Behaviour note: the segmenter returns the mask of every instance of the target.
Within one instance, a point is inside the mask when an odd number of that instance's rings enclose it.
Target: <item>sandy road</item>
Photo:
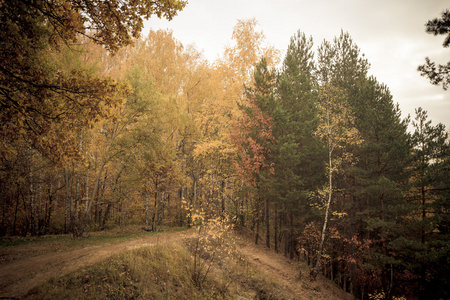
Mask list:
[[[0,299],[19,299],[27,294],[29,290],[43,283],[53,277],[59,277],[73,271],[102,261],[110,257],[123,251],[182,239],[195,233],[194,229],[189,231],[170,233],[163,233],[150,236],[118,243],[93,246],[66,252],[54,253],[49,253],[37,256],[29,257],[23,257],[19,259],[0,263]]]
[[[310,281],[308,274],[303,274],[302,279],[299,278],[299,266],[297,262],[291,261],[280,254],[275,253],[261,245],[256,245],[245,239],[239,239],[238,243],[238,248],[241,254],[245,256],[252,264],[256,265],[261,272],[266,275],[278,280],[281,285],[286,288],[285,291],[291,291],[291,299],[306,300],[310,299],[325,300],[349,300],[354,299],[350,294],[346,293],[335,285],[321,276],[314,282]]]

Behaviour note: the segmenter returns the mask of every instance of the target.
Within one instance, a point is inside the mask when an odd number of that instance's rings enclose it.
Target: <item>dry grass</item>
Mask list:
[[[31,257],[48,253],[72,251],[78,249],[93,246],[118,243],[133,239],[138,239],[147,237],[153,235],[163,233],[161,232],[149,232],[142,230],[142,226],[128,226],[104,231],[92,232],[82,238],[74,239],[72,235],[68,234],[62,235],[51,235],[32,237],[5,237],[0,240],[0,261],[10,261],[20,259],[24,257]],[[186,228],[165,228],[164,233],[169,232],[176,232],[186,230]]]
[[[253,266],[240,259],[229,259],[222,256],[221,263],[213,267],[207,278],[200,288],[194,284],[192,279],[193,265],[193,255],[186,243],[167,243],[149,247],[128,251],[109,259],[102,263],[83,269],[62,277],[53,279],[40,287],[32,290],[24,299],[255,299],[283,299],[283,291],[278,284],[265,277]]]

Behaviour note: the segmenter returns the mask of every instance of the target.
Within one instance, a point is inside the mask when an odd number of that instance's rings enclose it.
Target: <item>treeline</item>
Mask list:
[[[279,62],[279,52],[267,44],[255,20],[238,21],[233,31],[231,44],[217,60],[210,64],[194,46],[182,46],[169,31],[151,31],[145,38],[137,38],[142,18],[155,14],[171,19],[186,3],[175,1],[160,6],[142,1],[140,10],[125,10],[119,5],[105,6],[102,1],[84,1],[93,5],[80,6],[80,2],[67,0],[56,3],[43,1],[31,5],[22,1],[2,1],[0,80],[1,121],[0,170],[0,236],[70,233],[79,238],[89,231],[137,223],[155,230],[160,225],[191,226],[196,215],[230,217],[234,224],[252,229],[256,243],[264,243],[291,258],[304,258],[313,267],[359,298],[406,296],[448,298],[449,216],[449,139],[443,124],[433,125],[420,107],[413,121],[402,119],[387,87],[368,75],[369,64],[347,33],[343,32],[332,42],[325,41],[314,52],[312,39],[299,32],[292,38],[279,70],[273,69]],[[406,131],[411,123],[414,132]]]
[[[292,38],[280,71],[270,69],[263,58],[256,66],[252,85],[246,88],[245,101],[240,105],[243,115],[235,127],[233,139],[237,146],[236,170],[244,185],[241,194],[251,202],[251,209],[237,212],[237,220],[249,220],[249,226],[254,230],[256,244],[261,237],[267,245],[292,257],[304,257],[312,267],[311,277],[321,273],[361,299],[391,299],[397,297],[436,299],[448,297],[449,273],[449,245],[450,147],[448,133],[443,124],[433,125],[422,108],[416,109],[414,120],[402,120],[399,107],[395,105],[388,88],[368,74],[369,64],[347,33],[343,32],[332,42],[324,41],[314,53],[312,39],[299,32]],[[408,132],[407,127],[411,124],[414,131]]]
[[[0,177],[1,191],[0,214],[0,236],[70,233],[79,238],[89,231],[130,224],[140,224],[154,230],[160,225],[191,226],[193,221],[192,215],[201,213],[207,216],[224,216],[236,206],[236,193],[241,185],[233,170],[235,147],[230,138],[232,116],[239,115],[238,102],[242,102],[244,82],[249,84],[253,65],[263,56],[276,61],[277,50],[264,44],[264,35],[256,29],[257,20],[239,21],[233,31],[231,44],[214,64],[210,64],[194,46],[184,46],[175,39],[170,31],[150,31],[147,37],[129,40],[126,36],[109,39],[112,32],[105,32],[102,40],[100,32],[107,29],[100,26],[97,31],[87,28],[83,35],[75,33],[68,39],[72,24],[65,24],[67,8],[77,9],[76,3],[66,1],[63,7],[43,1],[35,6],[19,1],[6,2],[2,34],[9,36],[2,45],[6,59],[1,61],[1,156]],[[174,14],[183,2],[175,1],[157,8],[155,14]],[[78,9],[89,15],[97,12],[83,7]],[[101,15],[105,22],[112,22],[107,15]]]

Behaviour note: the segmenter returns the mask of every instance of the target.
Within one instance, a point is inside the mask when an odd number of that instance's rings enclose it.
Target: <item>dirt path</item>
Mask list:
[[[123,251],[157,244],[180,239],[193,234],[194,230],[171,233],[164,233],[153,235],[143,238],[112,244],[108,244],[88,247],[68,252],[54,253],[49,253],[37,256],[4,262],[0,263],[0,299],[13,299],[23,297],[31,289],[43,283],[53,277],[58,277],[81,268],[100,262],[110,257]]]
[[[240,238],[237,243],[241,253],[246,256],[249,262],[254,264],[269,277],[275,278],[278,282],[282,284],[286,291],[290,291],[292,299],[306,299],[341,300],[354,299],[350,294],[346,293],[341,289],[328,280],[320,277],[315,281],[311,281],[308,274],[304,270],[300,279],[300,271],[301,267],[300,263],[291,261],[282,255],[268,249],[263,246],[255,245],[248,240]]]
[[[0,261],[0,299],[19,299],[24,296],[33,288],[54,277],[58,277],[74,271],[100,262],[123,251],[179,240],[197,233],[194,230],[171,233],[163,233],[117,243],[92,246],[65,252],[56,252],[30,256],[30,247],[27,248],[28,256],[24,253],[12,256],[14,260]],[[280,254],[277,254],[263,246],[255,245],[249,240],[241,236],[237,240],[238,249],[247,259],[251,263],[257,266],[261,271],[281,284],[291,299],[354,299],[329,281],[321,278],[314,282],[310,281],[308,274],[304,274],[299,278],[301,266],[298,262],[292,262]],[[43,251],[37,247],[36,252]]]

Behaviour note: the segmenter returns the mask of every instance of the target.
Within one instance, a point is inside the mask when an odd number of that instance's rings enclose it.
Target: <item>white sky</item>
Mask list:
[[[171,22],[154,18],[146,22],[143,35],[147,35],[150,29],[172,29],[174,37],[184,45],[193,44],[211,62],[223,54],[224,47],[231,42],[232,31],[237,20],[255,18],[259,23],[259,30],[263,31],[266,37],[266,42],[281,50],[283,59],[291,37],[299,30],[313,37],[316,48],[325,39],[331,41],[340,34],[341,29],[348,32],[356,44],[365,55],[371,65],[369,73],[388,86],[393,96],[395,102],[399,104],[404,118],[409,114],[414,118],[414,109],[420,106],[426,110],[434,125],[441,122],[450,130],[450,89],[445,91],[439,86],[432,86],[426,78],[420,76],[417,67],[424,63],[426,55],[437,63],[446,64],[450,59],[450,49],[441,47],[445,36],[435,36],[426,33],[424,24],[429,20],[440,16],[443,10],[450,7],[449,0],[289,0],[189,0],[188,5]]]

